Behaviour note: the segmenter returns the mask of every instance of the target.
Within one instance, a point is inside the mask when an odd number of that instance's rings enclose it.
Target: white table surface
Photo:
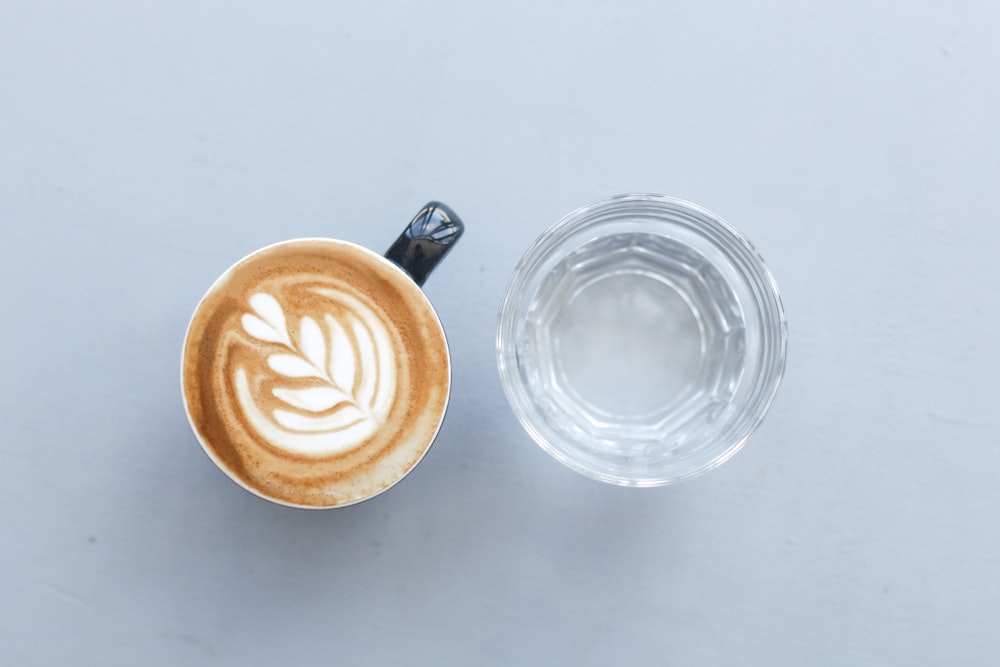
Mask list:
[[[997,278],[1000,274],[1000,4],[988,2],[423,2],[4,2],[0,4],[0,267],[2,298],[0,406],[0,665],[342,664],[347,665],[1000,665],[1000,448]],[[660,192],[698,201],[743,229],[765,254],[782,289],[791,327],[786,379],[763,427],[736,458],[708,476],[674,487],[638,491],[602,485],[561,467],[527,438],[507,406],[494,365],[495,316],[507,279],[528,243],[560,216],[589,201],[630,190]],[[199,296],[228,264],[252,249],[286,238],[324,234],[384,249],[419,206],[433,197],[449,203],[467,221],[467,235],[426,286],[450,336],[454,366],[453,402],[439,439],[419,468],[391,492],[353,508],[323,512],[288,510],[255,498],[226,479],[204,456],[185,422],[177,382],[183,329]]]

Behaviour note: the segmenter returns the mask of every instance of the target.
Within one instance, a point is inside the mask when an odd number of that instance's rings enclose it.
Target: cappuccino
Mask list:
[[[206,453],[233,479],[253,493],[289,506],[335,507],[366,499],[390,487],[418,463],[434,439],[443,418],[450,388],[450,361],[443,329],[428,299],[407,273],[380,255],[347,242],[323,239],[302,239],[281,243],[255,252],[232,267],[211,288],[196,309],[184,345],[182,371],[184,401],[193,428]]]

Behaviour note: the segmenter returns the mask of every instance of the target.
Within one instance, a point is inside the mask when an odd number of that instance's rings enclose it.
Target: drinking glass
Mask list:
[[[787,325],[776,283],[760,254],[740,231],[703,207],[675,198],[650,193],[615,196],[583,207],[565,216],[534,242],[515,269],[500,309],[496,344],[501,382],[516,416],[533,439],[554,458],[582,474],[612,484],[640,487],[663,485],[695,476],[723,464],[743,446],[770,407],[785,368]]]

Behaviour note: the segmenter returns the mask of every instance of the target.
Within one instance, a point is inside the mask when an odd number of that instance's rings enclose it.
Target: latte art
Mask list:
[[[446,341],[436,314],[421,290],[403,271],[377,254],[345,242],[309,239],[282,243],[251,254],[223,275],[199,304],[188,331],[183,356],[183,390],[188,415],[205,452],[233,479],[254,493],[287,504],[306,507],[342,506],[376,494],[402,478],[423,456],[441,424],[450,387],[450,368]]]
[[[270,393],[283,405],[269,410],[259,404],[251,388],[250,375],[253,371],[244,366],[237,367],[233,378],[237,399],[249,422],[259,435],[275,446],[291,452],[307,455],[337,454],[360,445],[384,424],[395,395],[396,373],[391,341],[383,323],[357,298],[327,289],[313,289],[315,293],[342,307],[322,315],[322,325],[310,315],[299,320],[299,340],[292,342],[284,310],[274,297],[265,293],[254,294],[248,301],[254,312],[243,315],[241,322],[246,333],[261,342],[277,344],[280,348],[266,356],[266,368],[286,386],[275,386]]]

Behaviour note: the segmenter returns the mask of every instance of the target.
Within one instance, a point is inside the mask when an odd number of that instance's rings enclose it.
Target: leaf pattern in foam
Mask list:
[[[274,297],[265,293],[257,293],[250,297],[249,302],[256,315],[246,313],[241,320],[245,330],[254,337],[264,341],[282,343],[290,347],[292,346],[287,330],[286,319],[282,307]]]
[[[387,415],[395,388],[391,340],[371,322],[372,314],[366,311],[354,312],[362,303],[350,296],[327,294],[339,305],[333,313],[325,313],[319,321],[309,316],[301,318],[294,343],[288,331],[286,315],[278,300],[269,294],[257,293],[249,299],[254,313],[245,313],[241,321],[246,332],[258,340],[283,344],[288,350],[267,355],[267,365],[274,373],[295,382],[272,388],[272,394],[289,408],[271,410],[269,428],[264,414],[256,407],[243,369],[236,370],[243,383],[237,383],[239,399],[248,414],[255,418],[258,429],[278,428],[277,435],[289,448],[305,453],[349,447],[370,436]],[[311,380],[312,384],[303,385],[302,380]]]
[[[321,371],[305,359],[295,354],[281,353],[269,355],[267,362],[269,367],[274,371],[284,376],[294,378],[301,378],[314,377],[325,379]]]
[[[373,338],[368,328],[360,319],[352,318],[352,331],[359,350],[358,358],[372,360],[368,367],[363,374],[356,394],[356,398],[359,404],[370,410],[373,405],[379,377],[379,361]]]
[[[352,396],[355,396],[355,378],[357,366],[353,345],[343,325],[332,316],[327,313],[325,320],[331,336],[330,347],[330,367],[329,372],[334,384],[341,389]]]
[[[287,344],[286,336],[282,333],[276,331],[273,327],[254,315],[247,313],[242,316],[241,321],[244,329],[248,334],[257,339],[266,342]]]
[[[312,412],[324,412],[344,403],[353,403],[351,397],[335,387],[321,386],[319,387],[308,387],[300,389],[276,388],[271,391],[275,397],[293,407]]]
[[[274,411],[274,418],[283,427],[293,431],[309,433],[319,433],[333,431],[351,427],[359,423],[370,419],[370,416],[363,412],[353,405],[345,405],[344,407],[330,414],[321,416],[307,415],[279,409]]]
[[[307,360],[320,372],[322,376],[326,377],[326,357],[327,353],[326,342],[318,324],[313,318],[306,316],[301,319],[299,335],[301,351]]]

